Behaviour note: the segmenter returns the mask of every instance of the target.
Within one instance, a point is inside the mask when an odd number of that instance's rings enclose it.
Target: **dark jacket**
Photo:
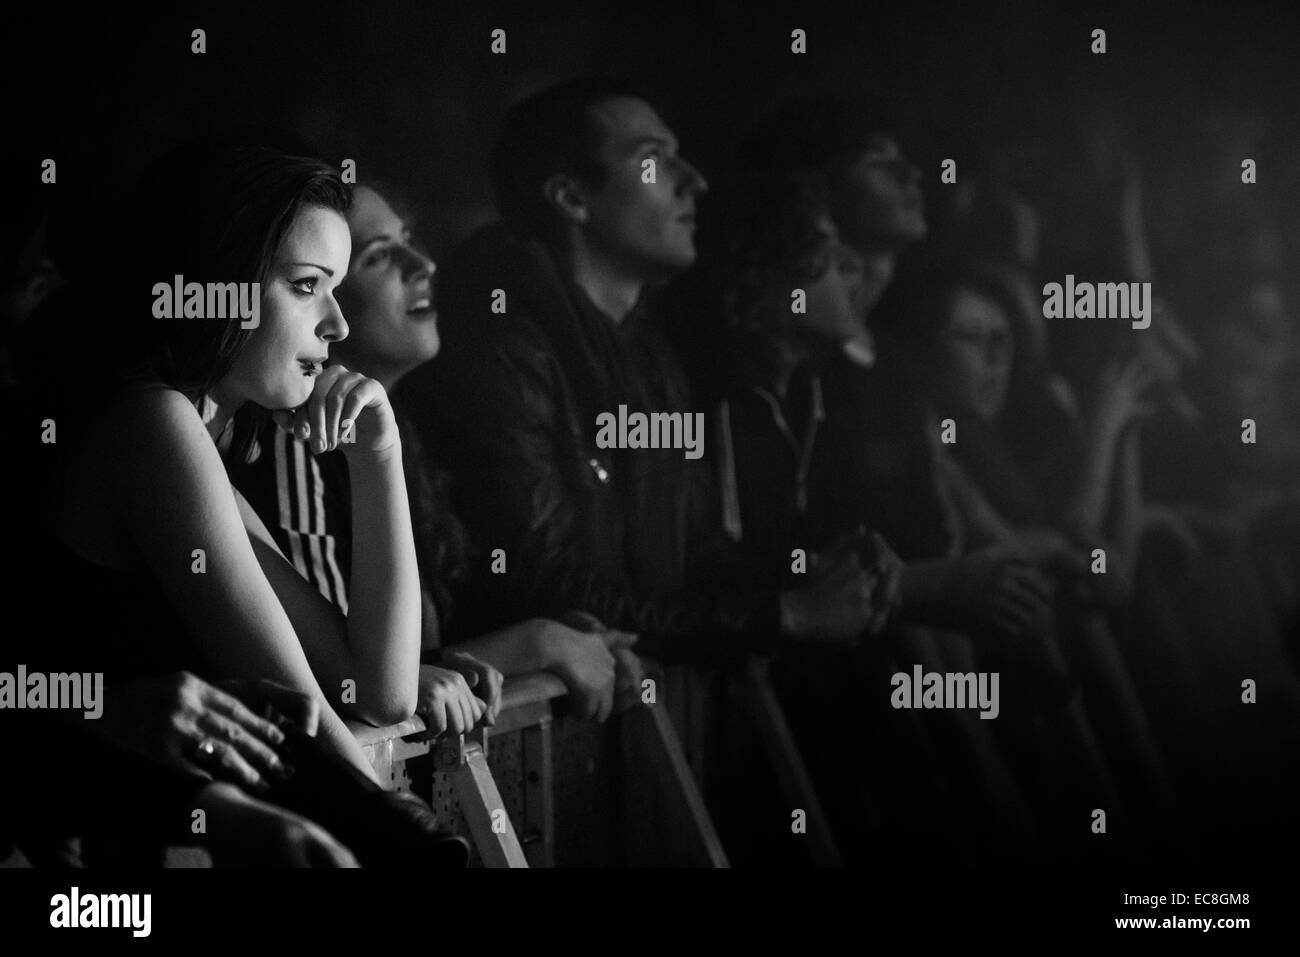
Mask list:
[[[710,446],[699,461],[687,461],[681,449],[597,449],[597,416],[626,404],[630,411],[691,411],[683,376],[642,306],[616,325],[560,269],[540,242],[522,240],[498,224],[471,237],[446,264],[438,295],[443,346],[439,358],[405,378],[395,398],[423,435],[430,458],[452,473],[454,509],[467,528],[473,550],[457,633],[467,635],[524,618],[584,609],[609,625],[641,634],[638,651],[666,659],[721,661],[767,646],[779,622],[777,593],[745,585],[745,571],[716,529],[716,509],[707,505]],[[505,292],[505,314],[492,312],[494,289]]]
[[[785,399],[779,401],[742,362],[726,370],[716,417],[727,437],[720,442],[718,469],[724,528],[764,570],[766,581],[788,579],[792,548],[819,552],[859,526],[879,532],[904,560],[915,561],[951,556],[961,536],[958,520],[943,494],[920,400],[890,367],[862,368],[836,352],[808,361],[792,374]]]

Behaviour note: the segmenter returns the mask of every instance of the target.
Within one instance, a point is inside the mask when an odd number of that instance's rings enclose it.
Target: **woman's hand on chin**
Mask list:
[[[332,365],[315,378],[313,390],[308,400],[295,410],[276,410],[271,413],[276,425],[306,441],[313,452],[318,453],[339,449],[349,456],[380,456],[400,450],[400,440],[395,417],[386,392],[378,381],[350,371],[341,365]]]

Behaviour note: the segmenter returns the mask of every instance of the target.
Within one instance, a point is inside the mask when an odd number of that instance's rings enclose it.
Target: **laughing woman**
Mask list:
[[[62,370],[61,381],[75,380],[80,399],[61,406],[56,460],[44,510],[55,579],[75,583],[77,598],[62,610],[67,655],[90,660],[119,681],[186,668],[212,679],[271,679],[320,701],[319,740],[358,777],[375,778],[342,716],[379,724],[405,719],[416,706],[420,635],[420,593],[397,426],[385,390],[377,381],[324,361],[349,330],[334,294],[350,262],[349,191],[329,165],[262,147],[226,146],[182,150],[156,169],[133,198],[103,279],[83,286],[81,306],[65,311],[95,347],[93,368]],[[227,476],[227,464],[255,455],[257,427],[269,417],[319,450],[342,448],[353,489],[354,561],[347,617],[303,581]],[[150,292],[158,282],[234,283],[259,308],[242,319],[211,317],[212,297],[188,305],[185,318],[151,318]],[[199,726],[191,729],[195,761],[214,772],[235,759],[233,746],[218,734]],[[120,321],[105,320],[104,291],[116,290]]]

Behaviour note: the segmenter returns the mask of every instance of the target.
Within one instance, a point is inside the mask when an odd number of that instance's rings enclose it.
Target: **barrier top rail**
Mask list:
[[[567,695],[567,689],[562,680],[551,672],[544,671],[507,679],[503,684],[501,714],[551,701]],[[412,716],[397,724],[380,727],[350,722],[354,735],[362,747],[387,740],[426,733],[427,729],[425,722],[420,716]]]

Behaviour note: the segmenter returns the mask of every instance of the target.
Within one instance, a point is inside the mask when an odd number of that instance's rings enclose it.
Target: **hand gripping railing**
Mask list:
[[[670,863],[699,866],[727,866],[726,857],[671,722],[661,706],[639,704],[612,719],[599,748],[592,748],[591,730],[563,714],[564,684],[552,673],[542,672],[506,680],[496,725],[460,735],[445,734],[434,741],[419,716],[385,728],[353,725],[353,731],[384,785],[391,788],[411,788],[415,777],[407,762],[432,759],[430,797],[436,811],[467,831],[484,866],[553,866],[556,862],[556,758],[554,724],[559,719],[566,746],[594,753],[566,754],[566,767],[596,768],[613,779],[601,794],[610,794],[614,807],[608,809],[616,863]],[[502,751],[495,774],[488,759],[493,740]],[[559,780],[562,794],[577,782]]]

